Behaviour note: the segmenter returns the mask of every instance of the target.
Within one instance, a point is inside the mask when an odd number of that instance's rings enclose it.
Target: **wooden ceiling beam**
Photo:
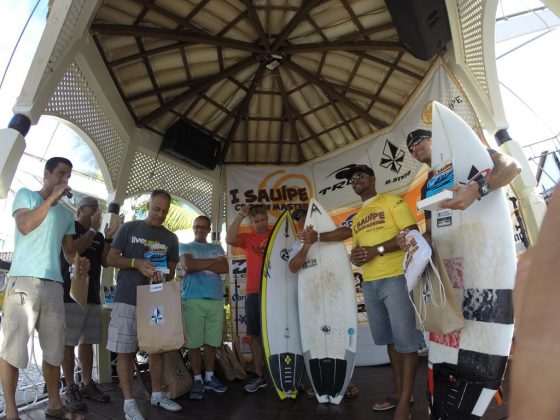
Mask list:
[[[327,97],[336,99],[355,112],[375,127],[379,129],[386,126],[386,124],[371,115],[360,106],[346,97],[328,84],[300,66],[289,60],[285,60],[284,65],[288,67],[323,90]]]
[[[366,29],[343,36],[336,41],[343,42],[348,42],[356,40],[367,37],[367,36],[391,30],[395,31],[394,23],[390,23],[381,25]]]
[[[403,67],[391,62],[371,55],[362,51],[351,51],[351,53],[365,59],[387,67],[400,72],[408,76],[418,80],[423,80],[424,76],[407,69]],[[401,58],[403,53],[405,51],[401,51]]]
[[[230,29],[237,25],[237,23],[247,16],[247,11],[244,11],[237,16],[237,17],[232,20],[223,28],[216,34],[216,36],[221,37],[227,33]]]
[[[305,19],[310,11],[319,4],[323,0],[307,0],[303,2],[300,8],[288,23],[282,30],[276,39],[271,48],[273,52],[277,52],[286,42],[286,40],[291,33],[296,27],[299,23]]]
[[[152,89],[154,92],[158,90],[158,84],[150,62],[147,56],[143,56],[142,60],[147,72],[150,79],[152,85]],[[135,39],[139,50],[141,53],[145,51],[141,38],[137,37]],[[156,95],[161,106],[164,102],[161,93],[157,92]]]
[[[402,51],[403,47],[398,42],[388,41],[345,41],[341,42],[337,41],[317,43],[295,44],[282,47],[280,51],[281,54],[287,54],[309,52],[315,52],[339,50],[346,51],[366,51],[370,50],[393,51]]]
[[[376,92],[374,93],[370,103],[367,109],[368,111],[369,112],[377,100],[374,98],[378,98],[381,94],[387,83],[393,73],[395,68],[400,60],[404,54],[404,50],[396,57],[395,61],[391,67],[388,70],[385,75]]]
[[[265,32],[261,22],[253,4],[251,0],[242,0],[242,1],[246,8],[248,14],[249,20],[259,36],[261,43],[265,50],[270,50],[270,46],[268,36]]]
[[[172,108],[189,98],[205,91],[215,84],[217,82],[257,62],[257,57],[253,56],[250,56],[227,68],[222,72],[217,74],[213,77],[210,77],[199,84],[193,86],[188,90],[166,102],[163,106],[144,116],[139,119],[138,124],[139,126],[143,126],[147,125],[155,119],[159,117]]]
[[[375,99],[376,101],[395,109],[396,110],[400,110],[402,107],[402,105],[397,103],[378,96],[373,95],[371,92],[367,92],[357,89],[334,83],[335,82],[329,82],[335,89],[339,89],[342,91],[346,91],[368,99]]]
[[[151,56],[182,48],[189,45],[193,45],[193,43],[185,42],[177,42],[169,45],[148,50],[144,50],[143,52],[137,53],[108,62],[107,64],[109,67],[113,67],[117,66],[131,62]]]
[[[221,152],[219,162],[223,163],[229,149],[231,142],[234,137],[242,118],[247,114],[247,110],[251,99],[257,86],[261,79],[265,68],[265,64],[261,63],[258,68],[252,80],[248,91],[241,103],[237,111],[232,127],[231,127]]]
[[[185,27],[194,31],[200,34],[206,33],[199,28],[191,23],[190,19],[186,21],[175,14],[163,8],[156,5],[153,0],[132,0],[136,3],[141,5],[145,8],[153,11],[176,23],[181,27]]]
[[[176,30],[161,28],[157,28],[142,26],[136,27],[128,25],[110,24],[91,24],[90,32],[97,35],[129,36],[136,37],[166,39],[186,42],[196,44],[204,44],[236,49],[258,54],[263,52],[263,48],[255,44],[223,37],[219,37],[207,34],[203,34],[190,30]]]
[[[283,108],[289,121],[292,136],[292,140],[295,142],[298,152],[298,162],[304,162],[304,156],[299,135],[297,131],[292,113],[290,107],[288,106],[289,102],[289,98],[286,92],[285,86],[284,86],[281,75],[277,67],[274,71],[277,76],[276,81],[277,79],[279,89],[282,97],[283,103]]]

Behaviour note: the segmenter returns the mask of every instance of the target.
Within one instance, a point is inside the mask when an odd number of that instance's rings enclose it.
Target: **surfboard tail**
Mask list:
[[[304,368],[304,360],[302,355],[293,353],[272,354],[269,358],[270,373],[275,385],[281,399],[288,397],[294,398],[298,391],[302,380]]]

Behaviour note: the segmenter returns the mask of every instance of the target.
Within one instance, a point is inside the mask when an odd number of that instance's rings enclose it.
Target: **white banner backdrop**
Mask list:
[[[355,194],[347,181],[336,179],[335,175],[351,164],[368,164],[375,172],[378,192],[390,192],[401,196],[417,214],[419,226],[424,226],[423,213],[416,212],[416,203],[429,169],[415,160],[406,148],[406,137],[409,132],[418,128],[431,129],[431,102],[436,100],[446,105],[458,114],[483,138],[482,132],[474,110],[440,58],[432,68],[392,125],[369,138],[361,139],[343,150],[298,166],[262,166],[252,167],[229,165],[226,169],[227,211],[227,224],[231,223],[242,205],[261,203],[267,205],[270,227],[285,209],[292,210],[307,203],[311,197],[316,197],[329,212],[337,225],[351,226],[352,220],[361,205],[360,197]],[[246,333],[244,304],[245,294],[245,259],[242,249],[229,247],[230,265],[229,287],[234,337],[240,336],[243,352],[250,355]],[[362,325],[368,325],[360,288],[357,284],[357,299],[359,311],[359,320]],[[240,232],[249,232],[252,228],[246,223],[240,227]],[[361,277],[360,269],[355,268],[357,283]]]

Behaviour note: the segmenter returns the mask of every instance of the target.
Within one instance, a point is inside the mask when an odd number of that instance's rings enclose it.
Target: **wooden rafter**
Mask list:
[[[349,51],[379,50],[384,51],[402,51],[403,47],[398,42],[388,41],[352,41],[350,42],[346,41],[342,42],[336,41],[330,42],[298,44],[288,45],[281,48],[281,53],[285,54],[292,53],[314,52],[338,50]]]
[[[147,56],[143,56],[142,60],[150,79],[152,86],[152,91],[158,91],[158,84],[150,62]],[[139,50],[141,53],[145,51],[141,38],[137,37],[135,39]],[[164,103],[163,98],[160,92],[156,93],[160,105]]]
[[[242,0],[242,1],[246,8],[248,14],[249,20],[254,28],[257,32],[259,36],[262,46],[267,50],[271,49],[270,48],[268,37],[264,30],[261,22],[258,16],[254,6],[251,0]]]
[[[254,44],[242,41],[200,33],[190,30],[175,30],[162,28],[140,27],[136,27],[127,25],[109,24],[92,24],[90,30],[95,34],[122,36],[128,36],[150,38],[166,39],[201,44],[205,44],[230,48],[256,53],[262,53],[262,47]]]
[[[419,80],[423,80],[423,76],[405,68],[383,59],[373,56],[370,54],[360,51],[352,51],[352,53],[360,57],[384,66],[389,67],[389,68],[400,72],[406,75]],[[404,50],[399,52],[401,57],[403,56]]]
[[[177,23],[179,27],[184,27],[192,30],[198,33],[203,34],[205,33],[199,28],[192,24],[190,20],[186,21],[182,19],[175,14],[167,10],[156,5],[153,0],[132,0],[141,5],[146,9],[143,10],[151,10],[163,16],[168,19],[173,21]]]
[[[279,35],[276,39],[271,48],[273,52],[277,52],[281,46],[285,44],[287,38],[300,22],[305,19],[310,10],[311,10],[323,0],[307,0],[303,2],[302,1],[302,5],[298,11],[283,29]]]
[[[277,79],[279,89],[283,100],[283,107],[289,121],[293,141],[294,141],[298,150],[298,159],[301,163],[304,159],[303,152],[300,140],[291,110],[288,105],[289,99],[284,86],[280,72],[275,68],[275,72],[277,76],[276,81]]]
[[[394,71],[395,67],[398,63],[404,54],[404,50],[403,52],[399,53],[393,64],[386,73],[384,78],[380,84],[377,90],[372,96],[373,96],[367,109],[368,113],[376,102],[375,97],[379,97],[384,88],[388,81]]]
[[[349,42],[363,38],[367,36],[391,30],[395,31],[394,23],[390,23],[381,25],[366,29],[343,36],[337,40],[340,41]]]
[[[222,72],[192,87],[188,90],[168,101],[164,105],[138,120],[138,125],[143,126],[148,124],[155,119],[159,117],[172,108],[189,98],[195,95],[205,91],[222,79],[243,69],[256,62],[258,58],[251,56],[227,68]]]
[[[114,67],[141,59],[170,51],[177,50],[182,48],[188,45],[193,45],[193,43],[185,42],[178,42],[165,46],[151,49],[147,50],[124,57],[110,61],[106,64],[110,67]]]
[[[253,96],[255,90],[262,77],[265,68],[265,64],[261,63],[257,70],[247,93],[237,111],[236,117],[227,137],[224,145],[221,152],[219,162],[223,163],[227,154],[229,147],[234,136],[241,121],[241,118],[243,118],[247,112],[248,107],[251,100]]]
[[[350,100],[333,88],[327,83],[317,77],[300,66],[290,60],[286,60],[285,65],[311,82],[321,88],[327,97],[334,98],[338,100],[363,118],[375,127],[381,128],[387,125],[385,123],[372,116],[357,104]]]

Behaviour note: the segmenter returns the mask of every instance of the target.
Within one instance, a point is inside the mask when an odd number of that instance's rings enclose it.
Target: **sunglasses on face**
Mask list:
[[[408,147],[409,151],[412,152],[415,146],[419,145],[419,144],[425,140],[430,138],[431,137],[423,136],[425,137],[420,137],[416,139],[412,142],[410,144]]]
[[[358,173],[350,178],[349,182],[353,185],[355,182],[360,181],[364,179],[365,175],[364,173]]]

